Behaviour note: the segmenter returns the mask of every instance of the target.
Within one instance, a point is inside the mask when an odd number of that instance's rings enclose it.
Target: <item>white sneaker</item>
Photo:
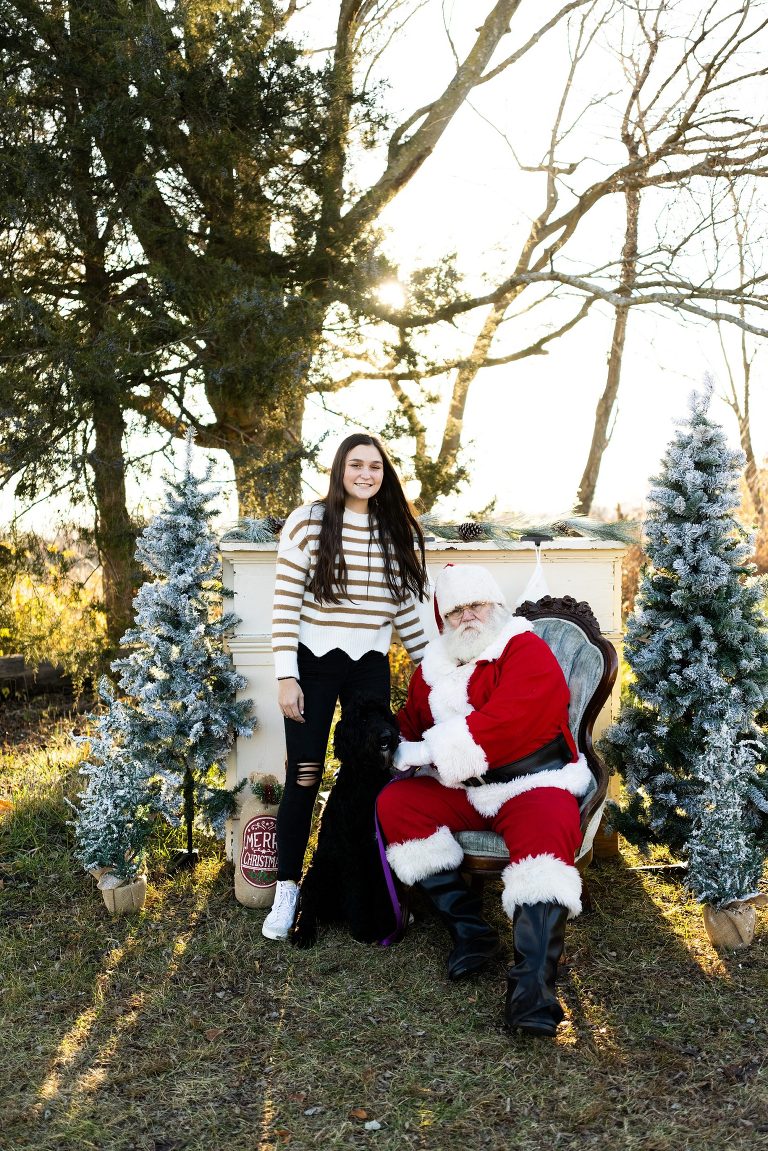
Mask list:
[[[297,884],[293,881],[277,881],[273,905],[262,926],[262,935],[269,939],[280,940],[287,938],[292,927],[296,915],[299,891]]]

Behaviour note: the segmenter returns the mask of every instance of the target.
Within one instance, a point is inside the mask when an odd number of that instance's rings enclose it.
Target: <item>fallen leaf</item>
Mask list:
[[[224,1028],[213,1027],[208,1029],[204,1032],[205,1038],[210,1041],[214,1041],[224,1034]]]
[[[368,1118],[368,1114],[366,1110],[362,1108],[355,1108],[349,1112],[349,1117],[354,1118],[360,1120],[364,1120]]]
[[[292,1102],[304,1102],[307,1098],[307,1092],[296,1092],[288,1095],[288,1100]]]

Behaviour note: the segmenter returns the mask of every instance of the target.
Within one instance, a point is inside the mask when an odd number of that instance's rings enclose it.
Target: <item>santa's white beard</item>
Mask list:
[[[443,642],[448,655],[459,663],[463,664],[474,661],[493,641],[511,617],[511,613],[502,605],[494,605],[484,625],[477,619],[465,622],[454,629],[448,623],[442,636]]]

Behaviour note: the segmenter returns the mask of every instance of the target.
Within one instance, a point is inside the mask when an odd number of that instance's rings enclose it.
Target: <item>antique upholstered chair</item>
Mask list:
[[[546,596],[536,602],[525,601],[515,613],[524,616],[532,622],[536,633],[548,643],[561,666],[571,693],[569,712],[570,727],[578,748],[584,755],[594,778],[590,789],[580,802],[582,842],[575,864],[582,873],[592,859],[594,837],[600,821],[607,793],[608,771],[594,749],[592,741],[593,725],[610,694],[617,675],[618,661],[614,646],[601,634],[598,622],[586,601],[578,602],[571,597],[556,598]],[[501,874],[510,859],[502,837],[490,831],[457,832],[456,836],[464,851],[462,869],[471,879],[473,886],[481,886],[487,877]],[[588,906],[588,893],[585,887],[585,906]]]

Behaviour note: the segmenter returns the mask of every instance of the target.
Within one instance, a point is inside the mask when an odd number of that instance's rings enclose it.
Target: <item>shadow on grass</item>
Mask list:
[[[501,1025],[505,980],[503,963],[475,981],[451,985],[444,976],[448,936],[431,918],[420,918],[397,947],[385,950],[357,945],[341,932],[328,932],[310,953],[268,942],[260,934],[263,913],[243,909],[233,899],[231,869],[209,845],[195,873],[166,877],[155,867],[145,910],[134,918],[111,920],[95,889],[70,860],[66,817],[56,796],[6,819],[4,842],[14,844],[3,899],[6,930],[0,940],[5,1086],[0,1104],[0,1140],[16,1151],[204,1151],[271,1151],[278,1148],[493,1148],[590,1147],[650,1151],[768,1145],[764,1082],[766,959],[764,930],[750,951],[720,959],[706,942],[699,911],[669,875],[632,871],[623,858],[602,862],[589,872],[595,911],[570,924],[560,990],[569,1017],[554,1042],[507,1036]],[[485,904],[511,955],[511,931],[500,909],[499,892],[489,885]]]

